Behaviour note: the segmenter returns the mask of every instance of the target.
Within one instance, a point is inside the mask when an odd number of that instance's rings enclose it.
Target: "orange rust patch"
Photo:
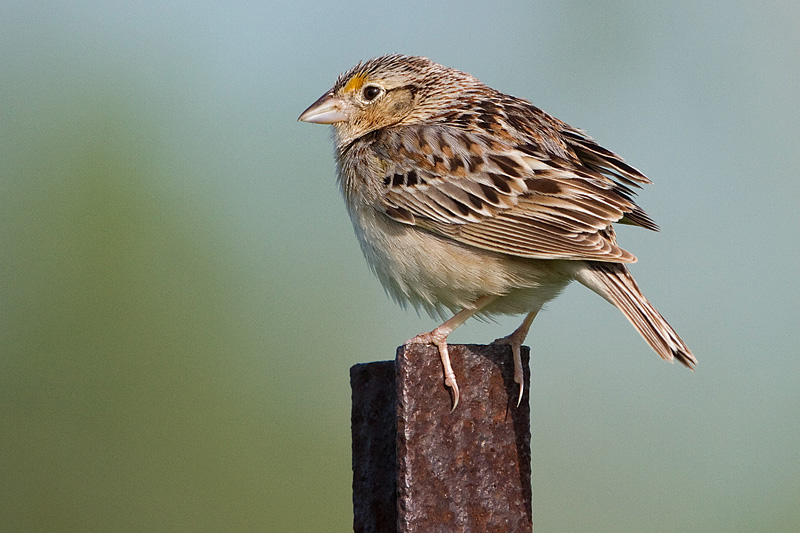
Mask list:
[[[344,87],[344,91],[348,92],[353,91],[359,91],[363,86],[366,81],[366,75],[360,73],[353,76],[347,83]]]

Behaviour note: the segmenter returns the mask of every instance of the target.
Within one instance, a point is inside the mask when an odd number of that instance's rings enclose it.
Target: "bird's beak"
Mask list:
[[[321,97],[304,111],[297,120],[311,123],[326,124],[331,124],[348,120],[349,116],[347,106],[344,100],[333,95],[331,91]]]

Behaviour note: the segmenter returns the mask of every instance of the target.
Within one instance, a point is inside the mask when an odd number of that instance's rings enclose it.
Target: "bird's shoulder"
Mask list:
[[[372,132],[358,141],[362,160],[371,177],[372,187],[376,192],[377,208],[396,221],[418,227],[469,245],[518,256],[536,258],[574,258],[628,262],[635,261],[633,255],[617,247],[610,226],[620,221],[655,229],[655,225],[634,201],[631,186],[647,182],[647,178],[612,152],[601,147],[589,136],[522,101],[497,106],[488,100],[480,105],[464,106],[424,123],[398,124]]]

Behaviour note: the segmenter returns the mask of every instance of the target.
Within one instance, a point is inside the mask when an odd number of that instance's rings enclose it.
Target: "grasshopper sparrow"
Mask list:
[[[575,279],[619,308],[650,346],[665,360],[677,360],[691,369],[697,361],[681,338],[642,294],[625,265],[637,259],[617,245],[612,223],[624,223],[655,230],[657,226],[634,201],[634,188],[651,183],[647,177],[582,132],[540,110],[529,102],[492,89],[467,73],[439,65],[423,57],[388,55],[362,62],[340,76],[332,88],[300,115],[300,121],[333,125],[339,185],[365,258],[389,294],[397,301],[442,317],[447,308],[456,314],[437,327],[406,342],[437,345],[455,409],[460,395],[447,348],[447,335],[473,315],[528,314],[519,328],[499,342],[511,345],[521,400],[523,381],[520,347],[537,312]]]

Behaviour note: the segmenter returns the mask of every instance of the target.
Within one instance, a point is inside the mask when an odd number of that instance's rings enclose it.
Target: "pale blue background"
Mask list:
[[[532,397],[534,516],[537,531],[796,531],[800,529],[800,368],[798,337],[800,185],[800,4],[793,2],[494,2],[352,2],[6,2],[0,6],[0,478],[0,529],[10,531],[347,531],[351,526],[348,366],[392,357],[397,344],[436,325],[388,302],[362,259],[337,190],[328,128],[298,123],[296,117],[356,61],[389,52],[420,54],[472,73],[494,87],[520,96],[589,133],[647,173],[656,184],[643,190],[640,202],[664,229],[659,233],[622,228],[619,241],[641,259],[632,270],[649,297],[685,338],[701,361],[696,373],[660,361],[616,310],[580,286],[571,287],[534,323]],[[467,323],[452,340],[485,343],[514,329],[519,316],[495,324]]]

